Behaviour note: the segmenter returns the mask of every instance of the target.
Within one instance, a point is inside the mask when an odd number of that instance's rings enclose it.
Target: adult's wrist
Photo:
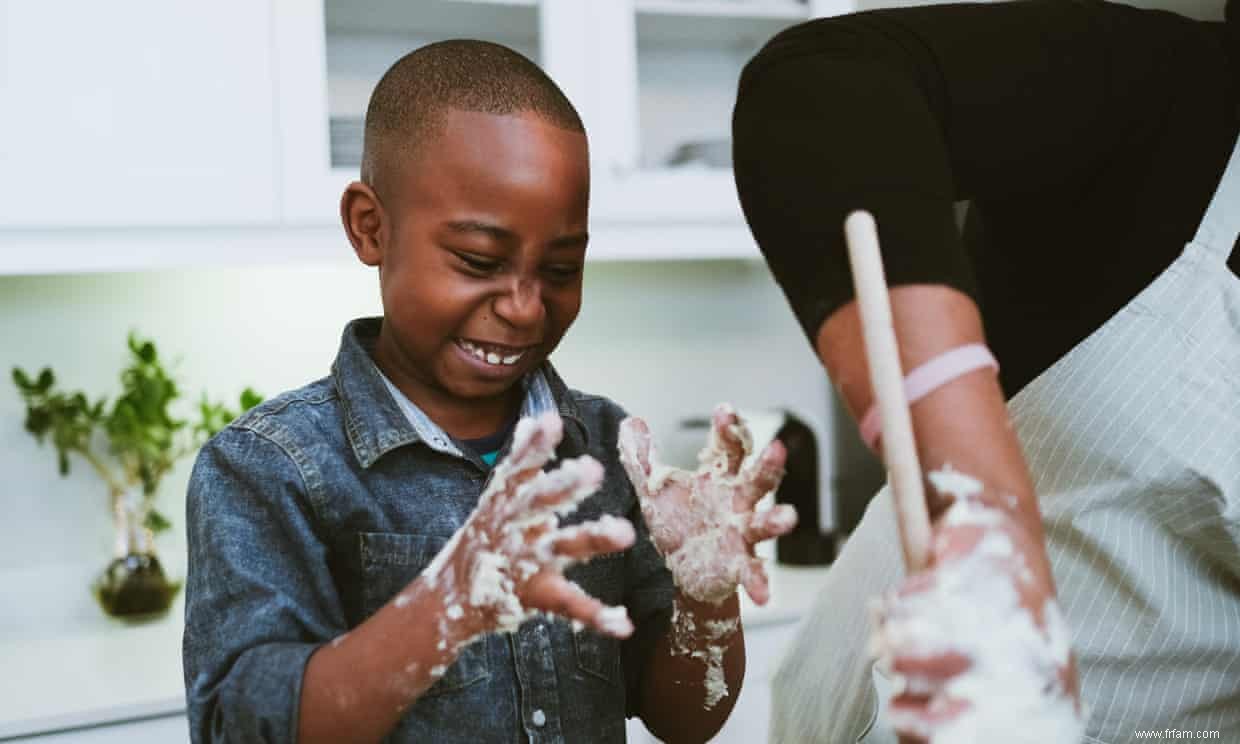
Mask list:
[[[983,550],[988,535],[997,534],[1008,544],[1001,554],[1001,560],[1023,567],[1020,573],[1024,583],[1043,599],[1054,597],[1056,593],[1050,562],[1042,537],[1041,525],[1029,525],[1021,512],[1013,508],[1003,499],[972,497],[967,504],[950,507],[938,516],[933,525],[935,563],[954,562],[977,550]]]
[[[984,484],[982,490],[969,495],[967,500],[976,507],[993,511],[997,518],[1017,524],[1024,530],[1031,533],[1041,531],[1029,529],[1025,504],[1031,502],[1036,503],[1036,495],[1027,489],[996,487],[990,484]],[[931,507],[931,524],[936,526],[943,522],[949,510],[958,500],[957,496],[943,493],[936,488],[932,478],[927,478],[925,482],[927,498]],[[926,472],[934,472],[943,468],[929,468]],[[951,468],[950,464],[942,467]]]

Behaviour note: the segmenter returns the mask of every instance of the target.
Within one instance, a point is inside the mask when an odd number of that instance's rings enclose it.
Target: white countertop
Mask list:
[[[0,619],[0,719],[0,738],[183,711],[185,706],[180,650],[184,612],[182,591],[165,617],[142,623],[130,623],[106,616],[89,590],[90,584],[104,565],[93,568],[65,565],[0,573],[0,591],[6,608]]]
[[[183,624],[183,591],[165,617],[135,625],[108,617],[100,610],[88,588],[95,571],[73,565],[0,573],[0,592],[6,608],[0,619],[0,735],[0,739],[29,734],[184,711],[185,706],[181,659],[181,640]],[[795,622],[808,610],[826,574],[826,567],[801,568],[770,564],[771,602],[758,608],[742,593],[741,607],[744,627],[751,628]]]

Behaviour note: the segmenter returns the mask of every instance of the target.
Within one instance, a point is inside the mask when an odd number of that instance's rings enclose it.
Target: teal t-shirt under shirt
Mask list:
[[[515,428],[520,416],[514,415],[500,430],[491,435],[482,438],[461,440],[462,444],[475,452],[486,465],[493,466],[503,446]]]

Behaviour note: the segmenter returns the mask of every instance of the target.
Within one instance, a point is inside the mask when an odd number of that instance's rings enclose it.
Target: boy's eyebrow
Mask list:
[[[578,247],[587,245],[589,240],[588,232],[581,232],[558,237],[550,241],[549,245],[553,248],[560,247]]]
[[[446,227],[454,232],[461,233],[474,233],[479,232],[499,241],[510,241],[516,237],[515,233],[501,226],[474,220],[458,220],[445,223]]]
[[[515,232],[501,226],[476,220],[454,220],[445,223],[445,227],[457,233],[482,233],[498,241],[507,242],[516,240],[517,236]],[[556,237],[548,244],[552,247],[575,247],[587,244],[589,237],[587,232],[582,232]]]

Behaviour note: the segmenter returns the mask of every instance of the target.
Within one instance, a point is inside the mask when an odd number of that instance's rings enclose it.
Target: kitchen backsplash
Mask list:
[[[126,335],[131,328],[155,339],[164,357],[177,360],[187,412],[201,390],[230,401],[247,384],[270,396],[326,374],[347,319],[381,312],[373,270],[343,261],[334,264],[208,269],[126,274],[0,278],[0,430],[0,503],[7,513],[0,521],[0,571],[57,563],[103,563],[111,544],[104,487],[80,460],[67,480],[57,476],[52,448],[39,446],[22,428],[22,406],[7,372],[16,364],[31,370],[52,365],[65,385],[98,394],[115,395]],[[552,359],[572,387],[608,395],[650,422],[658,438],[668,440],[682,418],[701,415],[722,399],[750,408],[786,407],[814,419],[829,432],[830,391],[827,380],[764,265],[745,261],[589,264],[582,314]],[[184,490],[193,458],[186,458],[166,481],[159,501],[176,528],[161,540],[161,550],[177,575],[182,572]]]

